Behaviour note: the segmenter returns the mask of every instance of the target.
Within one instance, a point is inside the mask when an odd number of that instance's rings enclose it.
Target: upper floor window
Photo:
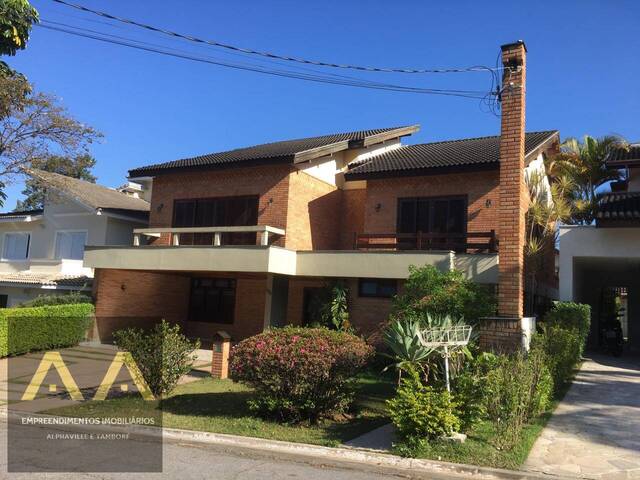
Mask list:
[[[28,258],[30,242],[30,233],[20,232],[13,232],[11,233],[6,233],[4,239],[3,251],[2,258],[8,260],[23,260]]]
[[[174,201],[173,227],[202,227],[225,226],[252,226],[257,225],[258,217],[258,196],[243,196],[241,197],[228,197],[178,200]],[[256,244],[256,233],[228,233],[223,236],[223,244]],[[210,245],[213,240],[213,234],[205,233],[196,234],[180,234],[180,244]]]
[[[419,231],[426,233],[464,233],[466,229],[467,202],[466,197],[434,197],[400,198],[398,202],[398,233],[415,233]]]
[[[84,249],[86,242],[86,232],[82,231],[77,232],[65,231],[60,231],[56,233],[55,256],[56,259],[74,259],[79,260],[83,259]]]

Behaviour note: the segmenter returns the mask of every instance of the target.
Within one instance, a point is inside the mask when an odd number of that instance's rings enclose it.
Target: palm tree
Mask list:
[[[598,139],[585,134],[581,142],[574,138],[569,138],[562,144],[560,153],[547,160],[546,165],[547,172],[551,178],[553,185],[557,185],[558,193],[563,196],[571,210],[571,214],[564,220],[567,224],[588,225],[594,221],[597,207],[601,194],[600,188],[608,182],[622,179],[620,171],[607,168],[606,161],[612,151],[618,149],[628,149],[628,144],[624,139],[618,136],[606,136]]]
[[[572,208],[566,199],[567,191],[573,190],[573,185],[565,177],[560,181],[550,184],[546,175],[542,171],[534,170],[525,177],[525,181],[529,194],[529,205],[526,215],[525,262],[526,279],[528,284],[526,289],[530,294],[530,302],[526,307],[527,312],[532,313],[534,308],[533,301],[537,287],[537,274],[544,269],[544,262],[551,258],[556,244],[558,232],[557,225],[565,221],[571,217]]]

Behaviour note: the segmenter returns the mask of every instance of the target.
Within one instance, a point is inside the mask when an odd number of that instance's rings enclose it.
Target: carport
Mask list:
[[[562,226],[560,230],[560,300],[573,301],[592,305],[592,323],[589,347],[593,348],[598,346],[598,333],[605,317],[609,316],[614,303],[620,313],[619,317],[629,350],[640,352],[640,228],[597,228],[593,226]]]

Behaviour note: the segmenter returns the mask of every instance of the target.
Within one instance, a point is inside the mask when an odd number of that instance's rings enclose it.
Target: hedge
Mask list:
[[[82,293],[72,292],[72,293],[61,295],[60,294],[56,295],[52,294],[46,295],[41,295],[35,298],[16,305],[16,307],[22,308],[31,307],[38,307],[58,305],[92,303],[92,298]]]
[[[567,329],[576,329],[584,342],[589,333],[590,326],[591,310],[590,306],[586,304],[582,304],[571,302],[555,302],[553,308],[544,316],[544,323],[547,325],[555,325]]]
[[[84,303],[41,307],[0,309],[0,357],[22,354],[33,351],[72,346],[77,344],[84,339],[85,334],[91,323],[91,316],[94,311],[93,305]]]

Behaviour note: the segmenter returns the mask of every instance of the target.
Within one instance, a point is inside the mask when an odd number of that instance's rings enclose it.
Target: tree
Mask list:
[[[9,77],[0,75],[0,197],[4,186],[22,173],[24,168],[36,165],[55,155],[63,157],[74,158],[87,153],[90,144],[103,136],[94,129],[75,120],[54,96],[33,91],[29,83],[20,76]],[[0,198],[1,205],[4,198]]]
[[[92,174],[91,170],[95,165],[96,161],[90,154],[81,154],[74,157],[52,155],[43,159],[32,160],[31,167],[95,183],[96,177]],[[25,183],[25,188],[21,193],[25,196],[25,200],[18,200],[15,210],[28,210],[42,208],[44,204],[45,194],[46,187],[38,180],[34,178],[28,178]]]
[[[39,21],[38,13],[30,4],[27,0],[3,0],[0,3],[0,55],[5,55],[14,56],[18,50],[22,50],[26,48],[27,41],[33,24]],[[0,60],[0,75],[7,75],[12,76],[16,73],[4,62]]]
[[[547,176],[541,171],[534,171],[525,177],[525,181],[529,195],[529,204],[526,216],[526,232],[524,252],[526,280],[528,284],[525,290],[530,293],[529,303],[525,306],[527,313],[533,313],[535,306],[533,302],[537,289],[538,273],[544,269],[544,264],[554,258],[554,253],[558,232],[557,225],[571,217],[571,208],[567,200],[566,183],[560,182],[549,184]]]
[[[607,168],[606,161],[612,151],[618,149],[628,149],[628,143],[619,136],[607,136],[597,139],[586,134],[581,142],[574,138],[569,138],[562,144],[560,153],[547,160],[546,165],[547,171],[552,180],[552,184],[559,185],[561,194],[571,210],[570,214],[564,221],[569,224],[586,225],[593,223],[601,193],[601,187],[611,181],[621,180],[620,171]]]

